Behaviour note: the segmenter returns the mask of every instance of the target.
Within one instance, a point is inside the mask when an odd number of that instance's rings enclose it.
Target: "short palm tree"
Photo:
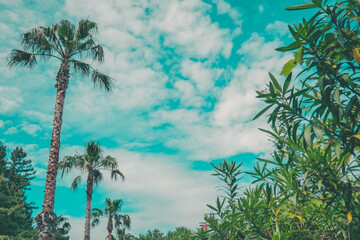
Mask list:
[[[56,180],[58,169],[60,142],[60,135],[61,131],[63,110],[65,97],[70,75],[70,69],[74,72],[79,72],[83,75],[87,76],[91,75],[93,83],[102,87],[107,91],[110,91],[112,86],[112,78],[99,72],[90,65],[79,60],[83,58],[94,60],[100,62],[104,61],[104,52],[102,46],[94,41],[94,36],[97,32],[97,24],[88,20],[80,20],[77,28],[67,20],[63,20],[58,23],[48,27],[39,26],[23,34],[21,40],[22,50],[17,49],[13,49],[9,55],[7,61],[8,68],[19,66],[32,68],[36,63],[38,59],[46,60],[51,59],[56,59],[60,61],[60,68],[57,74],[55,86],[57,90],[53,123],[52,137],[50,146],[49,159],[47,171],[45,192],[43,208],[41,212],[36,219],[39,231],[38,239],[43,240],[52,240],[55,238],[56,230],[54,211],[54,207]]]
[[[71,227],[70,223],[67,221],[68,219],[62,215],[57,216],[56,214],[55,216],[55,220],[57,227],[57,231],[56,238],[54,239],[59,240],[68,240],[71,238],[68,236],[69,230],[70,232]]]
[[[72,190],[76,190],[78,186],[82,179],[83,174],[87,174],[87,180],[86,195],[87,199],[86,206],[85,227],[84,236],[84,240],[90,240],[90,230],[91,208],[92,197],[93,193],[93,189],[94,183],[97,184],[101,182],[103,178],[102,170],[110,170],[111,178],[115,180],[120,179],[124,180],[124,175],[119,171],[116,159],[110,156],[102,157],[102,150],[99,144],[92,141],[87,143],[86,153],[82,155],[68,156],[64,157],[64,160],[59,163],[59,168],[62,169],[62,177],[66,171],[67,174],[71,169],[76,168],[80,170],[83,173],[75,178],[71,186]]]
[[[112,240],[112,232],[115,225],[116,230],[117,229],[121,229],[130,228],[131,223],[131,219],[130,218],[127,214],[123,215],[119,213],[121,209],[123,202],[121,199],[116,200],[112,201],[111,200],[110,198],[106,198],[105,202],[106,206],[103,210],[96,208],[93,209],[92,214],[93,221],[92,222],[92,226],[96,226],[100,222],[100,218],[103,217],[108,219],[107,227],[108,235],[108,240]]]
[[[126,228],[122,227],[124,228],[117,228],[116,230],[116,234],[117,240],[136,240],[137,238],[133,235],[130,233],[126,233]]]

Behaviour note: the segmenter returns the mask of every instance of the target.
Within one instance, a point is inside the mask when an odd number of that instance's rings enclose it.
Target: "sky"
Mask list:
[[[122,182],[111,181],[107,175],[103,183],[95,188],[92,207],[103,208],[105,197],[124,200],[123,213],[129,214],[132,220],[131,232],[135,234],[144,233],[149,229],[173,230],[178,226],[184,226],[194,229],[199,226],[205,213],[210,212],[206,205],[214,202],[219,193],[216,187],[220,183],[212,174],[212,163],[217,164],[223,160],[243,162],[243,171],[252,170],[258,156],[267,156],[273,147],[267,136],[257,128],[267,128],[265,117],[252,122],[252,118],[265,106],[256,97],[256,90],[263,90],[269,79],[268,71],[278,77],[283,65],[293,56],[273,50],[292,42],[286,25],[299,22],[308,12],[287,12],[284,7],[305,3],[301,0],[268,1],[218,0],[69,0],[59,1],[33,0],[0,0],[0,132],[0,139],[10,150],[18,146],[25,149],[37,172],[27,199],[35,202],[38,207],[42,205],[55,99],[55,77],[60,65],[58,60],[41,61],[32,69],[7,69],[5,59],[12,49],[21,47],[19,43],[21,34],[37,26],[49,26],[66,18],[75,24],[81,19],[90,19],[99,25],[98,41],[105,47],[105,62],[100,64],[87,61],[114,79],[114,88],[111,94],[93,86],[90,80],[72,72],[65,102],[61,139],[60,160],[65,156],[84,153],[87,141],[94,140],[100,142],[105,154],[115,157],[126,179]],[[72,226],[71,239],[81,239],[83,232],[86,195],[84,182],[75,193],[69,188],[77,171],[58,178],[54,211],[67,217]],[[104,222],[92,230],[92,239],[105,239],[106,227]],[[240,186],[248,186],[252,181],[246,175],[241,181]],[[40,208],[34,211],[34,216],[39,212]]]

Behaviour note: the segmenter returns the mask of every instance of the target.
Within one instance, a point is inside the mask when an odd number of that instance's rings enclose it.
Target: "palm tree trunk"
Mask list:
[[[113,227],[112,216],[110,215],[109,217],[107,229],[108,231],[108,239],[111,240],[112,240],[112,233]]]
[[[56,225],[54,217],[54,208],[55,196],[56,180],[58,168],[59,155],[60,143],[60,135],[61,131],[63,110],[66,92],[68,86],[69,78],[69,59],[63,59],[59,70],[57,74],[55,87],[57,88],[56,100],[55,107],[53,123],[53,129],[49,157],[47,172],[45,192],[43,208],[41,213],[36,217],[36,221],[39,232],[38,237],[39,240],[54,240],[56,233]]]
[[[91,206],[93,190],[93,186],[94,178],[93,174],[94,174],[92,170],[89,170],[88,174],[87,185],[86,193],[87,197],[86,208],[85,225],[84,240],[90,240],[90,226],[91,210]]]

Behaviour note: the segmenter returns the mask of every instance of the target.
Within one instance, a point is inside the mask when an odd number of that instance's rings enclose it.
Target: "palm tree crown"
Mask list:
[[[112,87],[112,79],[108,76],[99,72],[90,65],[78,59],[87,58],[101,62],[103,62],[104,58],[104,51],[101,45],[94,41],[94,36],[97,32],[98,28],[96,23],[89,20],[80,20],[78,26],[76,27],[66,19],[59,22],[61,23],[54,24],[50,27],[46,27],[40,26],[29,31],[23,34],[20,42],[23,46],[23,50],[13,49],[8,57],[7,65],[11,68],[19,65],[25,67],[32,67],[37,63],[37,59],[40,58],[44,60],[51,58],[59,59],[61,61],[67,60],[73,70],[87,76],[92,72],[91,76],[94,84],[103,87],[105,90],[110,91]]]
[[[92,216],[93,220],[91,224],[93,227],[100,223],[100,217],[104,217],[108,219],[107,227],[108,235],[108,239],[111,240],[112,238],[112,231],[115,225],[116,230],[117,229],[123,229],[130,228],[131,222],[129,215],[125,214],[123,215],[119,213],[124,202],[120,199],[112,201],[111,200],[110,198],[106,198],[105,202],[106,206],[103,210],[96,208],[93,209]]]
[[[115,180],[119,179],[124,180],[124,176],[118,168],[117,160],[111,156],[102,157],[102,150],[99,144],[92,141],[87,143],[86,153],[82,155],[70,156],[65,156],[63,161],[59,162],[59,168],[62,169],[62,178],[65,173],[68,173],[71,169],[75,168],[81,170],[82,174],[76,177],[73,182],[71,186],[73,190],[77,189],[78,185],[82,180],[82,175],[85,173],[93,173],[93,183],[98,184],[103,180],[103,175],[101,170],[109,170],[111,174],[111,178]]]

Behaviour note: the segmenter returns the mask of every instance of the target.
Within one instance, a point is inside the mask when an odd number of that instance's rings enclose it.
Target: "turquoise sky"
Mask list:
[[[165,231],[180,226],[197,227],[208,210],[205,204],[214,202],[218,193],[215,187],[218,182],[211,174],[211,162],[216,163],[224,159],[244,162],[244,170],[251,170],[258,156],[269,154],[272,145],[258,128],[267,126],[265,119],[250,121],[263,106],[255,97],[255,91],[264,89],[268,72],[278,75],[283,65],[291,56],[278,53],[274,49],[291,42],[286,25],[299,21],[310,11],[290,12],[283,10],[288,6],[305,3],[301,0],[259,1],[227,0],[78,0],[58,1],[36,0],[0,0],[0,58],[5,59],[11,49],[20,47],[19,40],[22,33],[41,25],[46,27],[65,18],[75,23],[82,19],[87,18],[98,23],[99,27],[98,41],[105,46],[105,63],[95,66],[115,79],[115,88],[111,94],[92,87],[90,80],[72,73],[64,110],[62,136],[61,157],[84,152],[86,142],[90,140],[100,141],[105,153],[116,157],[120,168],[126,177],[126,182],[114,183],[107,179],[95,189],[93,207],[103,208],[105,197],[120,198],[125,202],[123,211],[131,215],[133,223],[131,233],[141,233],[148,229],[159,228]],[[16,146],[23,147],[33,161],[38,173],[28,197],[40,206],[42,201],[52,126],[52,118],[55,100],[55,76],[60,65],[58,61],[41,62],[33,69],[6,69],[3,59],[0,66],[0,140],[11,149]],[[68,188],[76,172],[58,180],[55,205],[56,213],[67,216],[72,226],[71,239],[82,239],[85,211],[85,184],[74,193]],[[105,224],[92,229],[92,239],[105,239]],[[246,176],[241,183],[245,186],[251,182]]]

